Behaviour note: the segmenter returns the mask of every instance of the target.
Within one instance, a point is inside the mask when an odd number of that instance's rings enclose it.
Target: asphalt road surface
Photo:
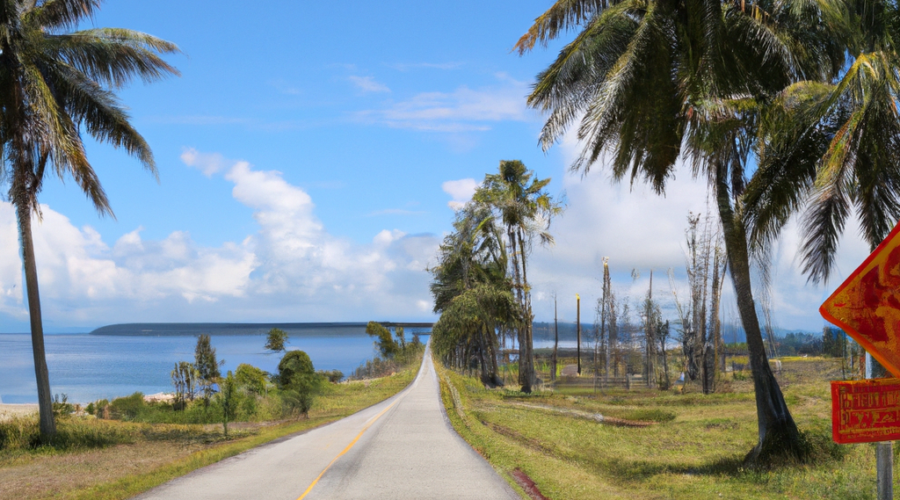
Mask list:
[[[263,499],[305,500],[324,499],[512,499],[519,497],[485,460],[457,435],[444,414],[430,352],[426,351],[423,362],[416,379],[407,389],[385,401],[341,420],[294,437],[267,444],[178,478],[137,497],[141,499]]]

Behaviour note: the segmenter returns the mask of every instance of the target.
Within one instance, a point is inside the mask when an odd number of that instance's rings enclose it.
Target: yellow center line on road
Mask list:
[[[325,468],[309,486],[297,500],[302,500],[307,496],[322,477],[338,459],[349,451],[369,428],[385,413],[398,402],[403,398],[399,398],[392,403],[372,419],[361,431]]]

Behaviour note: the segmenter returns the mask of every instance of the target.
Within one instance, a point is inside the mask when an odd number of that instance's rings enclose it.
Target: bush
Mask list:
[[[135,420],[146,406],[142,392],[136,392],[129,396],[115,399],[109,404],[110,418],[121,420]]]
[[[55,419],[67,418],[75,411],[75,407],[71,404],[68,403],[68,399],[66,394],[61,395],[57,394],[53,396],[52,407],[52,412]]]
[[[316,373],[311,360],[305,352],[296,350],[285,354],[278,367],[279,371],[279,387],[282,391],[282,397],[287,413],[292,414],[299,412],[300,415],[307,416],[315,397],[320,391],[324,378]]]
[[[280,387],[285,387],[290,385],[294,375],[299,373],[306,374],[315,374],[315,370],[312,362],[308,355],[304,352],[299,350],[293,350],[286,353],[278,365],[278,374],[277,381]]]
[[[267,380],[267,374],[262,370],[248,364],[239,364],[234,375],[237,386],[255,394],[260,395],[264,393]]]
[[[339,370],[320,370],[316,372],[325,378],[330,382],[333,383],[338,383],[344,377],[343,373]]]

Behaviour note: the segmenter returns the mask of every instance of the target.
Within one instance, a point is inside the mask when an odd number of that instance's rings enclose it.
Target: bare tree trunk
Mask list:
[[[18,224],[20,229],[20,235],[30,321],[35,371],[38,393],[40,428],[41,440],[46,441],[54,436],[56,432],[56,428],[52,410],[52,399],[45,350],[38,283],[32,233],[32,208],[29,202],[16,202]],[[22,174],[17,172],[17,176]]]
[[[758,444],[746,455],[745,462],[752,464],[764,464],[769,462],[773,456],[792,456],[804,461],[808,456],[808,451],[801,441],[801,436],[785,402],[783,395],[769,365],[752,294],[749,258],[746,231],[742,220],[736,217],[731,204],[726,165],[717,165],[715,176],[715,189],[719,213],[723,228],[725,248],[740,315],[746,334],[755,393],[758,422]]]
[[[610,309],[610,279],[608,263],[608,259],[604,257],[603,265],[604,269],[603,282],[603,288],[601,308],[601,339],[606,338],[606,344],[604,370],[604,386],[608,387],[609,383],[609,368],[612,344],[611,337],[611,324],[607,328],[607,319]]]
[[[656,339],[654,329],[654,320],[652,296],[653,276],[653,271],[651,268],[650,275],[650,282],[648,292],[648,296],[645,314],[646,316],[645,331],[646,353],[646,384],[648,388],[656,387],[656,370],[655,361],[656,355],[655,351]]]

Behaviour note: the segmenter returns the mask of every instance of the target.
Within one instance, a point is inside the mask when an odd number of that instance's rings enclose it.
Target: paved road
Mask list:
[[[427,350],[419,373],[411,386],[388,400],[336,422],[292,438],[262,446],[174,480],[137,497],[141,499],[305,499],[490,499],[519,498],[490,465],[456,434],[443,414],[437,380],[430,354]]]

